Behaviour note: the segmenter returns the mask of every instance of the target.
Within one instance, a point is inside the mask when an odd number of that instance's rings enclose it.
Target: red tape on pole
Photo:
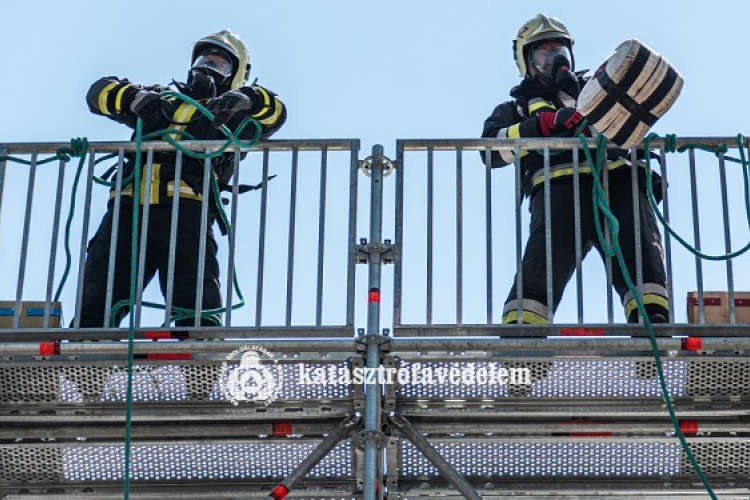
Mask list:
[[[699,351],[702,347],[702,339],[699,337],[688,337],[683,339],[682,343],[683,349],[693,351]]]
[[[274,488],[270,495],[272,497],[276,500],[281,500],[286,497],[289,491],[284,485],[278,485],[278,486]]]
[[[58,341],[44,341],[39,343],[39,354],[43,356],[47,356],[58,355],[60,354],[60,345]]]

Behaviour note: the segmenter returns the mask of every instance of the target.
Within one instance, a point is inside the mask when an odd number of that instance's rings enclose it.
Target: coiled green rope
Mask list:
[[[186,155],[198,159],[209,159],[219,156],[235,145],[244,148],[250,148],[260,140],[261,128],[255,119],[246,117],[233,132],[224,124],[220,129],[227,138],[227,142],[214,152],[206,153],[195,152],[181,145],[171,134],[179,134],[190,140],[196,140],[195,137],[185,131],[169,128],[142,135],[136,137],[136,156],[138,168],[142,165],[141,146],[143,141],[159,139],[165,140]],[[88,148],[88,141],[84,138],[72,140],[70,148],[60,148],[55,156],[38,162],[40,164],[56,160],[69,161],[71,156],[79,156],[80,160],[74,179],[71,193],[70,210],[67,217],[64,241],[66,264],[56,291],[54,300],[59,300],[72,266],[72,255],[70,249],[70,234],[75,211],[75,202]],[[212,168],[210,174],[211,184],[211,192],[223,224],[231,232],[232,228],[221,203],[218,184]],[[178,92],[166,91],[161,95],[179,98],[190,103],[209,119],[213,119],[213,114],[194,99]],[[219,315],[227,311],[227,307],[202,310],[201,317],[216,325],[221,325]],[[232,278],[234,288],[238,301],[230,306],[233,311],[245,306],[246,302],[235,271]],[[195,310],[172,306],[171,320],[176,321],[195,317]],[[250,123],[255,125],[255,133],[253,138],[246,142],[239,139],[241,132]],[[128,301],[124,300],[113,305],[109,326],[114,326],[116,316],[119,310],[128,306]],[[116,183],[93,176],[94,182],[114,189]],[[166,310],[166,305],[149,302],[142,302],[143,307]],[[122,188],[135,181],[135,170],[122,182]],[[116,152],[95,160],[95,164],[116,157]],[[23,159],[7,156],[0,159],[7,159],[27,164],[32,162]]]
[[[656,133],[651,133],[644,139],[644,146],[647,174],[646,178],[648,199],[659,220],[668,232],[684,247],[693,254],[705,260],[717,261],[730,260],[743,254],[750,250],[750,241],[740,249],[726,254],[714,255],[707,254],[698,250],[679,235],[671,226],[658,207],[653,191],[652,170],[651,166],[650,145],[652,140],[659,137]],[[745,206],[748,224],[750,228],[750,182],[748,168],[748,163],[745,156],[744,145],[745,140],[742,134],[737,134],[737,140],[740,159],[724,155],[728,149],[725,144],[715,147],[709,147],[695,143],[689,143],[676,149],[676,135],[668,134],[665,138],[665,152],[677,152],[681,153],[691,149],[698,149],[713,153],[718,157],[722,156],[725,160],[738,163],[742,166]]]
[[[65,283],[69,275],[72,264],[72,256],[70,250],[70,233],[74,215],[74,209],[78,186],[88,152],[88,141],[86,137],[71,139],[69,147],[64,147],[58,148],[55,155],[45,159],[36,161],[37,166],[55,161],[69,162],[72,157],[79,157],[79,163],[77,167],[70,199],[71,208],[66,221],[64,239],[64,244],[66,256],[66,264],[59,284],[54,295],[54,300],[58,302]],[[9,155],[4,156],[0,156],[0,161],[11,161],[22,164],[31,165],[32,161]],[[95,161],[95,165],[116,155],[110,153]]]

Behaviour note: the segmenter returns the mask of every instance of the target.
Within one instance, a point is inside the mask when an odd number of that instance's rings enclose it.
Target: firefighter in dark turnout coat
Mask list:
[[[492,138],[573,137],[584,118],[575,110],[576,100],[585,81],[581,74],[574,73],[573,40],[562,22],[540,13],[522,26],[514,43],[514,56],[523,81],[511,90],[512,100],[500,104],[485,122],[482,137]],[[547,302],[544,190],[544,157],[542,151],[522,150],[520,162],[523,193],[530,198],[531,227],[522,262],[522,297],[518,297],[515,280],[505,304],[503,323],[547,323],[561,301],[564,288],[575,270],[575,240],[573,160],[571,150],[550,154],[551,229],[553,304]],[[620,225],[619,239],[628,271],[635,282],[636,270],[635,237],[642,242],[643,270],[642,297],[651,322],[668,322],[668,302],[661,240],[654,214],[643,189],[645,176],[642,168],[638,168],[641,187],[636,195],[640,197],[640,234],[635,236],[631,167],[626,150],[610,149],[608,153],[609,204]],[[593,247],[604,257],[595,229],[593,210],[591,165],[586,162],[583,151],[579,150],[581,230],[583,256]],[[637,305],[628,288],[617,263],[613,267],[613,284],[622,301],[628,322],[638,322]],[[516,159],[513,151],[492,152],[490,160],[491,168],[512,165]],[[660,192],[660,178],[655,174],[655,192]],[[590,136],[593,132],[587,127],[582,131]],[[519,299],[522,313],[518,317]]]
[[[254,119],[261,125],[260,139],[267,138],[279,129],[286,120],[286,107],[274,93],[258,85],[245,85],[250,67],[248,51],[240,38],[230,31],[224,30],[204,37],[194,44],[187,83],[173,82],[181,92],[198,101],[215,114],[213,122],[184,100],[158,93],[165,88],[159,85],[147,87],[114,77],[102,78],[92,85],[87,95],[87,103],[93,113],[107,117],[134,129],[140,117],[143,123],[143,134],[169,128],[178,130],[172,136],[181,140],[183,131],[199,140],[218,140],[226,138],[218,128],[224,124],[234,131],[246,116]],[[202,309],[210,309],[222,307],[216,244],[211,226],[217,212],[211,196],[209,228],[205,236],[200,235],[204,161],[183,156],[180,185],[174,185],[176,154],[172,152],[154,152],[150,191],[145,193],[146,160],[142,159],[141,204],[150,204],[145,264],[145,284],[157,273],[162,293],[166,295],[172,196],[179,196],[180,204],[177,232],[173,305],[192,310],[196,305],[199,247],[201,238],[206,238]],[[81,327],[102,327],[105,315],[107,278],[114,211],[112,198],[101,225],[88,245],[80,320]],[[130,265],[133,198],[133,182],[123,187],[119,219],[112,305],[129,297]],[[226,189],[234,172],[234,154],[227,153],[211,160],[219,186]],[[254,137],[256,129],[251,121],[238,136],[247,141]],[[134,154],[128,154],[125,163],[123,179],[131,174],[135,163]],[[113,319],[118,325],[128,311],[123,307]],[[182,319],[177,325],[192,325],[195,319]],[[204,318],[201,324],[216,324]]]

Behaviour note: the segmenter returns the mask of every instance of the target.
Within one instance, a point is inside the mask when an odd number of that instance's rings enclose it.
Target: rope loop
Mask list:
[[[676,152],[676,144],[677,138],[676,134],[665,134],[665,153],[672,153]],[[653,132],[649,137],[656,136]]]
[[[56,154],[59,159],[65,162],[69,161],[73,157],[84,157],[88,151],[88,139],[84,137],[82,138],[75,138],[71,139],[69,147],[62,147],[57,149]]]

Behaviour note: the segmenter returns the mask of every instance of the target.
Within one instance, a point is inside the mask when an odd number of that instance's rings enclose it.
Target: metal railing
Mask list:
[[[342,326],[352,335],[354,320],[354,279],[356,240],[359,141],[353,140],[266,141],[251,149],[240,165],[239,149],[233,150],[236,175],[223,203],[228,204],[227,216],[232,228],[227,239],[217,235],[225,306],[237,302],[232,278],[234,271],[248,299],[245,309],[227,308],[222,320],[226,327],[276,327],[281,337],[285,328],[296,326]],[[22,301],[43,300],[46,305],[39,327],[54,326],[53,292],[61,278],[64,263],[63,236],[70,236],[73,266],[63,297],[62,315],[73,319],[70,326],[76,330],[80,323],[71,306],[80,309],[87,245],[110,198],[109,188],[93,184],[96,161],[111,152],[118,172],[111,180],[118,186],[111,198],[115,208],[114,225],[132,223],[119,217],[124,157],[136,149],[133,143],[90,143],[89,154],[76,197],[70,199],[76,161],[57,163],[57,167],[38,164],[45,155],[52,155],[65,144],[6,144],[1,153],[28,160],[28,166],[8,161],[0,163],[0,207],[5,207],[0,220],[0,259],[5,269],[0,298],[13,303],[9,328],[22,326]],[[144,266],[146,245],[140,246],[136,317],[137,328],[170,324],[175,273],[185,271],[175,267],[174,251],[177,233],[173,228],[170,235],[170,254],[164,298],[155,290],[145,289]],[[144,173],[152,172],[154,154],[175,150],[169,143],[151,142],[144,145]],[[114,254],[111,252],[105,325],[111,317]],[[224,145],[216,142],[185,142],[181,144],[196,152],[206,152]],[[266,188],[239,196],[239,181],[266,184]],[[151,298],[166,305],[163,312],[149,313],[141,305]],[[200,244],[198,283],[203,283],[206,244]],[[148,232],[149,204],[142,211],[142,240]],[[197,287],[195,326],[201,314],[201,287]],[[176,153],[176,175],[182,175],[183,154]],[[69,230],[64,227],[66,217],[72,208],[77,211]],[[172,203],[172,222],[179,218],[179,203]],[[203,196],[201,210],[207,215],[209,196]],[[201,234],[208,230],[204,221]]]
[[[397,143],[395,202],[395,254],[393,322],[396,333],[424,335],[440,334],[442,324],[453,332],[487,331],[487,326],[500,324],[500,314],[514,275],[518,274],[518,297],[523,296],[520,264],[528,232],[528,202],[522,199],[520,162],[502,169],[488,169],[479,155],[504,150],[515,151],[516,159],[524,149],[535,149],[543,155],[548,173],[550,157],[561,151],[572,152],[576,197],[581,195],[583,174],[578,171],[585,158],[580,158],[578,139],[471,140],[402,140]],[[727,162],[723,151],[713,155],[690,150],[685,154],[665,154],[665,140],[654,139],[651,168],[663,176],[661,211],[676,231],[699,250],[709,248],[709,252],[721,255],[741,247],[748,239],[747,225],[742,221],[745,210],[741,167]],[[748,255],[720,262],[705,261],[681,246],[661,227],[671,324],[687,323],[685,297],[694,291],[695,323],[706,324],[706,290],[723,290],[728,296],[729,310],[727,324],[746,323],[745,316],[737,317],[735,303],[745,305],[736,292],[750,287],[747,277],[735,271],[748,263]],[[580,199],[575,199],[576,260],[575,277],[571,279],[554,322],[560,324],[586,324],[610,326],[626,322],[613,298],[612,271],[618,262],[607,256],[602,268],[594,257],[585,260],[587,243],[581,241]],[[545,207],[548,303],[552,303],[551,242],[549,180],[543,182]],[[707,147],[728,146],[730,155],[736,138],[688,138],[679,140],[676,145],[699,144]],[[641,239],[636,237],[636,273],[631,277],[640,290],[643,283],[643,251]],[[631,183],[638,187],[638,162],[632,151]],[[633,212],[638,215],[640,199],[633,195]],[[604,188],[608,189],[608,171],[603,171]],[[635,231],[640,235],[639,218],[635,217]],[[524,325],[527,333],[539,326]],[[594,142],[589,141],[593,155]],[[686,271],[694,266],[694,274]]]
[[[92,143],[71,229],[62,227],[71,207],[72,162],[46,168],[41,159],[56,152],[60,144],[12,144],[0,147],[0,152],[29,159],[29,166],[0,162],[0,257],[5,273],[0,283],[0,298],[12,303],[10,322],[0,335],[0,497],[120,497],[123,410],[127,400],[125,364],[133,354],[133,492],[139,498],[264,496],[281,479],[271,496],[292,492],[292,498],[399,498],[426,497],[503,498],[522,493],[532,498],[620,495],[677,498],[704,497],[665,412],[652,347],[664,356],[665,378],[684,432],[723,499],[748,497],[748,336],[739,290],[750,286],[742,272],[749,257],[717,263],[700,260],[663,232],[672,324],[656,328],[663,338],[548,338],[568,324],[590,332],[644,336],[643,326],[623,326],[612,296],[612,260],[585,259],[577,204],[576,275],[552,325],[500,325],[499,309],[521,261],[529,217],[522,202],[519,169],[488,170],[477,153],[528,148],[542,150],[547,170],[554,150],[572,148],[578,169],[576,140],[399,140],[395,162],[385,157],[379,145],[361,162],[358,140],[267,141],[249,151],[232,184],[229,215],[233,237],[218,240],[227,305],[235,298],[230,278],[234,269],[249,295],[248,306],[223,315],[226,327],[194,328],[199,333],[179,342],[121,342],[122,329],[102,329],[96,342],[34,342],[91,338],[79,328],[52,328],[57,307],[70,316],[79,304],[87,242],[110,197],[109,189],[93,185],[97,158],[115,152],[120,168],[133,143]],[[736,213],[744,201],[738,170],[728,168],[724,153],[718,153],[718,172],[696,155],[667,156],[664,141],[654,141],[665,186],[662,212],[680,234],[692,234],[695,246],[723,254],[749,235]],[[259,337],[252,342],[282,356],[272,362],[281,392],[269,406],[234,406],[226,393],[223,372],[242,363],[231,356],[245,345],[241,337]],[[396,369],[408,374],[417,365],[444,377],[468,368],[476,377],[453,384],[423,384],[413,380],[348,382],[333,387],[304,384],[299,378],[301,366],[336,373],[347,368]],[[170,322],[170,278],[165,288],[166,312],[144,311],[140,304],[161,293],[145,286],[145,272],[141,266],[138,288],[138,339]],[[480,382],[479,372],[506,369],[529,369],[530,381],[510,387]],[[57,305],[52,299],[64,265],[63,236],[70,233],[74,276]],[[727,292],[727,321],[716,325],[706,304],[709,288]],[[675,309],[680,297],[695,291],[692,326]],[[153,169],[155,154],[172,149],[167,143],[147,143],[145,170]],[[36,327],[26,330],[21,305],[35,299]],[[365,325],[357,293],[366,283],[366,324],[353,339],[354,326]],[[260,193],[239,196],[239,182],[266,184]],[[358,219],[367,217],[370,241],[356,242]],[[732,139],[706,138],[678,141],[713,146],[732,143]],[[185,141],[190,148],[203,153],[222,144]],[[396,339],[381,333],[391,312]],[[367,279],[355,272],[357,262],[369,262]],[[454,337],[476,334],[485,338],[412,338],[444,334]],[[547,221],[550,213],[549,182],[545,182]],[[360,167],[372,179],[359,185]],[[357,202],[367,188],[368,203]],[[122,167],[115,179],[122,190]]]
[[[521,192],[521,167],[489,170],[478,154],[494,151],[536,149],[548,160],[560,150],[571,150],[576,172],[580,164],[578,141],[573,139],[473,140],[398,140],[393,178],[384,180],[385,199],[377,210],[387,218],[394,209],[394,228],[384,225],[384,236],[392,229],[396,245],[381,248],[384,263],[394,261],[392,326],[401,334],[436,334],[442,325],[471,334],[471,327],[499,326],[505,294],[517,273],[520,297],[523,285],[519,271],[529,218]],[[231,278],[235,270],[249,300],[243,309],[228,309],[222,319],[227,328],[275,329],[274,335],[284,336],[286,328],[308,327],[306,332],[316,336],[315,328],[341,326],[351,331],[355,322],[355,264],[374,248],[356,242],[357,218],[364,218],[357,206],[360,161],[358,140],[267,141],[247,152],[248,158],[239,164],[229,200],[230,238],[219,238],[223,286],[227,305],[237,301]],[[80,307],[86,247],[110,195],[108,189],[92,183],[98,158],[114,152],[120,165],[134,143],[93,143],[75,202],[77,212],[69,230],[63,226],[71,205],[74,162],[41,165],[40,161],[65,144],[4,144],[3,153],[27,159],[30,165],[0,162],[0,259],[7,273],[0,286],[0,300],[5,300],[5,326],[17,329],[22,321],[21,303],[36,301],[37,328],[54,326],[56,312],[78,327],[73,307]],[[713,155],[692,150],[683,155],[665,153],[665,140],[655,139],[652,167],[663,176],[661,211],[670,224],[698,249],[722,255],[749,238],[741,213],[745,212],[741,168],[726,161],[724,151]],[[707,291],[720,289],[726,293],[727,325],[746,323],[744,312],[738,317],[737,307],[749,300],[737,292],[750,289],[747,277],[735,271],[750,263],[746,254],[729,261],[705,261],[677,244],[661,227],[672,326],[687,324],[683,299],[690,293],[694,308],[689,323],[708,324],[707,309],[719,300]],[[557,324],[602,325],[608,332],[624,322],[612,292],[613,259],[605,257],[603,269],[596,258],[584,259],[587,249],[580,235],[580,203],[576,200],[576,270],[553,321]],[[140,301],[163,301],[154,287],[144,288],[143,265],[139,275],[137,326],[168,325],[175,269],[171,258],[164,313],[145,312]],[[60,306],[52,300],[64,266],[63,235],[70,235],[74,266]],[[687,138],[675,145],[697,144],[710,147],[733,144],[733,138]],[[259,192],[238,196],[239,182],[264,183],[273,175],[279,176]],[[173,149],[168,143],[148,142],[144,157],[147,171],[154,154]],[[635,285],[642,286],[642,244],[637,237]],[[219,142],[184,142],[195,152],[219,147]],[[389,275],[385,275],[382,316],[388,318]],[[546,282],[551,296],[551,257],[547,258]],[[550,211],[549,182],[545,182],[545,210]],[[637,167],[631,167],[631,181],[637,186]],[[675,328],[660,326],[664,333],[679,333]],[[639,198],[633,197],[634,212],[639,211]],[[113,180],[121,183],[121,168]],[[145,209],[143,227],[149,223]]]

